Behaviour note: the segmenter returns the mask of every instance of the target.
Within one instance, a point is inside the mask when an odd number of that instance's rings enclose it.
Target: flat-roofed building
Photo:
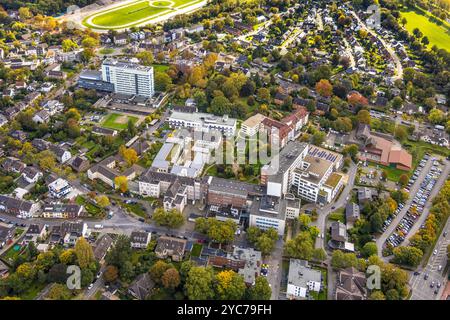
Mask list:
[[[241,124],[241,130],[242,134],[243,134],[250,137],[256,135],[256,134],[260,129],[261,124],[266,117],[265,116],[258,113],[258,114],[252,116],[246,120]]]
[[[199,131],[208,132],[214,130],[220,131],[223,135],[228,136],[234,136],[235,134],[237,121],[233,118],[228,117],[228,114],[221,117],[206,113],[194,113],[174,111],[169,117],[167,121],[171,128],[184,128],[191,129]]]
[[[149,66],[144,66],[136,63],[125,61],[120,61],[113,59],[104,59],[102,66],[102,80],[113,84],[115,93],[151,97],[154,95],[154,74],[153,67]]]

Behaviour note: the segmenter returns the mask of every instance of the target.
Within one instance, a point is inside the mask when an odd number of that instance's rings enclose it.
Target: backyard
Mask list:
[[[129,120],[130,122],[131,120],[134,125],[138,120],[138,118],[133,116],[126,115],[115,113],[110,113],[103,122],[102,125],[103,127],[115,130],[122,130],[127,128],[128,124]]]

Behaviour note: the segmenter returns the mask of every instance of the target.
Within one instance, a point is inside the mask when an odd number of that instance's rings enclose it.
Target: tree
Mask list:
[[[320,81],[316,83],[315,88],[318,93],[322,96],[325,97],[329,97],[331,96],[333,91],[333,87],[329,81],[325,79],[321,79]]]
[[[217,296],[215,296],[219,299],[224,300],[241,300],[245,292],[246,286],[243,277],[235,272],[231,270],[226,270],[218,273],[216,277],[216,283],[215,287]]]
[[[180,283],[180,275],[176,268],[168,268],[164,273],[161,278],[161,281],[163,285],[166,289],[173,289],[177,287]]]
[[[388,176],[388,173],[384,168],[381,172],[381,178],[384,180],[386,180]]]
[[[109,198],[105,195],[100,195],[95,198],[96,202],[100,207],[104,208],[110,205],[110,203]]]
[[[348,103],[352,106],[355,107],[363,107],[368,105],[368,100],[363,96],[359,93],[355,92],[355,93],[350,94],[347,98]]]
[[[28,7],[20,7],[18,11],[19,12],[19,16],[22,21],[25,20],[30,19],[33,15],[31,11]]]
[[[372,292],[372,293],[369,298],[371,300],[386,300],[384,295],[382,291],[377,290],[377,291]]]
[[[69,39],[64,39],[62,42],[62,48],[64,52],[69,52],[74,50],[78,48],[78,46],[73,40]]]
[[[90,48],[91,49],[97,47],[99,45],[99,41],[97,39],[90,36],[86,36],[82,41],[81,43],[82,47],[86,49],[86,48]]]
[[[362,110],[360,110],[357,115],[357,121],[360,123],[370,125],[371,121],[371,117],[369,111],[364,109]]]
[[[421,262],[423,255],[423,251],[415,247],[409,246],[400,246],[395,248],[394,248],[393,252],[394,256],[393,260],[394,262],[399,264],[403,264],[415,267]]]
[[[116,176],[114,180],[115,187],[121,191],[123,193],[127,191],[128,189],[128,181],[127,177],[123,176]]]
[[[72,293],[71,292],[67,287],[66,285],[62,284],[54,284],[49,291],[47,295],[47,298],[51,300],[68,300],[72,297]]]
[[[113,265],[108,265],[105,270],[103,274],[103,279],[104,277],[105,282],[110,283],[114,282],[118,277],[119,271],[117,267]]]
[[[152,279],[157,283],[161,283],[162,277],[165,272],[171,268],[173,268],[172,265],[169,264],[162,260],[159,260],[150,268],[149,273]]]
[[[132,148],[127,148],[123,145],[121,145],[119,149],[119,153],[121,156],[126,162],[128,166],[130,166],[134,164],[138,161],[138,156],[136,150],[135,150]]]
[[[59,258],[60,262],[66,265],[69,265],[73,263],[76,257],[74,249],[66,249],[68,250],[64,250],[59,256]]]
[[[327,257],[327,255],[324,249],[322,248],[315,248],[312,256],[313,260],[318,261],[324,261]]]
[[[186,292],[187,296],[190,300],[205,300],[210,299],[214,297],[213,282],[213,270],[209,267],[199,267],[195,266],[190,269],[186,280],[185,287]]]
[[[357,160],[357,156],[359,148],[358,145],[354,144],[349,144],[351,145],[347,145],[343,148],[342,153],[347,156],[349,156],[351,157],[353,161],[355,161]]]
[[[303,213],[299,215],[298,219],[300,226],[300,228],[304,231],[309,229],[309,226],[311,222],[311,219],[309,215]]]
[[[266,88],[259,88],[257,91],[257,95],[258,99],[263,101],[268,102],[270,101],[270,91]]]
[[[407,185],[409,180],[409,179],[408,175],[404,174],[402,174],[399,178],[399,184],[403,187]]]
[[[407,129],[405,127],[401,126],[397,126],[394,133],[395,137],[400,141],[403,141],[407,139],[408,135]]]
[[[172,80],[168,74],[164,72],[156,72],[154,81],[155,83],[155,90],[160,92],[164,92],[168,90],[170,87],[172,83]]]
[[[311,234],[307,231],[301,231],[295,238],[290,240],[286,242],[284,250],[286,255],[295,258],[310,260],[314,252],[314,243]]]
[[[267,278],[261,276],[256,278],[255,283],[255,284],[248,289],[248,298],[251,300],[270,300],[272,291],[267,280]]]
[[[377,246],[375,242],[367,242],[363,247],[361,250],[361,254],[365,257],[367,258],[373,255],[377,254],[378,250],[377,251]]]
[[[125,263],[131,259],[132,250],[131,249],[131,245],[129,237],[123,235],[119,235],[114,245],[108,252],[105,259],[108,265],[112,265],[117,267],[119,270],[119,272],[122,276],[122,272],[126,269]]]
[[[232,105],[228,99],[224,96],[221,95],[214,97],[210,105],[209,111],[217,115],[231,114]]]
[[[84,237],[80,237],[77,241],[74,248],[75,254],[77,258],[78,264],[82,270],[90,266],[95,260],[93,250],[91,246]]]
[[[439,109],[432,109],[429,114],[428,116],[428,120],[432,123],[434,124],[438,124],[442,123],[445,119],[445,114]]]
[[[136,58],[139,59],[140,63],[143,65],[147,66],[151,66],[154,62],[154,57],[152,52],[150,51],[143,51],[136,54]]]
[[[184,218],[183,214],[179,211],[175,209],[172,209],[168,211],[165,211],[164,208],[157,208],[154,212],[152,216],[152,218],[155,222],[157,224],[162,226],[166,226],[170,228],[178,228],[182,226],[184,222]]]
[[[196,218],[195,230],[207,235],[211,239],[219,243],[228,243],[232,241],[237,228],[237,226],[235,222],[231,220],[221,221],[211,218]]]
[[[335,250],[332,255],[331,262],[331,266],[336,269],[344,269],[349,267],[353,267],[358,268],[359,266],[359,262],[355,254],[353,253],[345,253],[340,250]]]
[[[321,131],[317,131],[313,134],[311,143],[318,146],[321,146],[325,140],[326,136],[327,135],[323,132]]]

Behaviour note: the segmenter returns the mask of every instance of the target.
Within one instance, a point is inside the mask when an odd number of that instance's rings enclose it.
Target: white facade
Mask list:
[[[236,119],[230,118],[226,115],[222,117],[218,117],[210,114],[204,113],[191,113],[174,111],[168,119],[169,125],[173,128],[184,128],[193,129],[199,131],[208,132],[214,130],[220,131],[223,135],[228,136],[234,136],[236,129]]]
[[[154,94],[154,74],[153,67],[149,66],[143,66],[138,64],[126,62],[120,62],[116,60],[106,59],[102,65],[102,80],[113,84],[115,93],[144,96],[147,97],[152,97]]]
[[[284,235],[285,225],[285,220],[274,215],[273,217],[263,216],[254,214],[250,214],[249,222],[249,226],[252,226],[257,227],[262,230],[268,230],[269,228],[273,228],[278,231],[276,232],[280,235]]]

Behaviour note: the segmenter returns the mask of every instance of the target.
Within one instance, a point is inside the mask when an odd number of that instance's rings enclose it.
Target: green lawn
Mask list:
[[[429,47],[435,45],[439,48],[445,49],[450,52],[450,26],[446,23],[438,20],[430,15],[426,15],[425,13],[418,10],[409,9],[405,11],[401,11],[401,17],[405,17],[407,21],[405,27],[411,34],[416,27],[422,32],[424,36],[427,36],[430,42]]]
[[[133,116],[117,114],[118,113],[110,113],[103,122],[102,125],[103,127],[116,130],[122,130],[127,128],[128,122],[130,120],[134,123],[138,122],[138,118]],[[123,117],[127,118],[125,122]]]
[[[450,149],[441,146],[433,145],[423,141],[407,141],[402,145],[413,155],[413,167],[414,169],[423,157],[425,153],[436,154],[446,157],[450,155]]]
[[[195,257],[199,257],[201,253],[202,249],[203,246],[201,244],[197,243],[196,242],[193,246],[191,253],[191,256]]]
[[[380,170],[386,170],[387,174],[387,179],[392,181],[394,182],[398,182],[399,178],[402,174],[407,174],[407,175],[411,174],[407,171],[401,170],[394,167],[386,166],[376,163],[368,162],[368,165],[372,167],[377,167],[377,165]],[[414,160],[414,155],[413,158]]]
[[[83,205],[85,209],[88,213],[90,216],[98,218],[102,217],[104,214],[104,209],[101,208],[95,204],[90,201],[85,199],[84,197],[79,195],[75,200],[78,205]]]
[[[110,48],[103,48],[99,50],[100,55],[101,54],[105,54],[104,55],[110,54],[114,52],[114,49]]]
[[[153,67],[155,72],[164,72],[168,70],[169,68],[169,66],[168,65],[160,64],[154,64],[152,65]]]
[[[128,4],[99,12],[85,18],[83,22],[85,26],[101,29],[115,29],[128,27],[148,21],[171,12],[176,8],[178,9],[186,7],[192,4],[199,2],[203,0],[161,0],[155,1],[139,0]]]

